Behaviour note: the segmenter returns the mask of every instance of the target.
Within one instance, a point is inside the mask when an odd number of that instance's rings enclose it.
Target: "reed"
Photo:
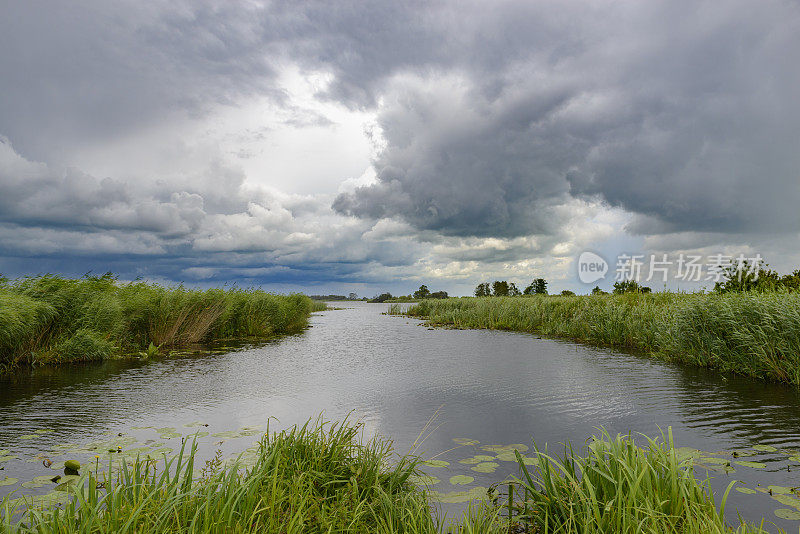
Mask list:
[[[144,282],[120,283],[111,275],[73,279],[47,275],[36,277],[28,277],[0,283],[0,368],[10,369],[20,364],[45,364],[103,359],[128,354],[137,354],[152,345],[163,350],[225,339],[260,338],[299,332],[305,327],[313,305],[310,299],[302,295],[276,295],[253,289],[225,289],[195,290],[180,286],[168,287]]]
[[[605,346],[633,349],[645,352],[654,357],[701,366],[763,379],[800,385],[800,294],[792,292],[693,294],[663,292],[650,294],[635,293],[616,295],[503,297],[426,300],[410,308],[406,314],[427,319],[432,323],[467,328],[482,328],[528,332]]]
[[[726,533],[767,532],[761,527],[742,523],[736,526],[727,525],[723,517],[728,494],[736,482],[731,482],[717,507],[707,479],[698,481],[693,471],[691,456],[681,456],[673,445],[671,429],[660,440],[642,436],[646,445],[640,448],[631,436],[610,436],[605,430],[590,440],[586,456],[579,456],[571,446],[566,446],[563,457],[557,458],[539,450],[535,452],[536,463],[529,469],[517,451],[517,455],[522,477],[516,494],[524,497],[512,503],[517,522],[529,531],[540,533],[564,534],[637,533],[698,533],[719,534]]]
[[[104,490],[97,489],[96,481],[86,475],[76,484],[71,501],[61,509],[31,510],[17,516],[8,497],[0,504],[0,530],[3,534],[52,533],[139,533],[237,532],[294,533],[394,533],[425,534],[442,532],[442,523],[432,512],[426,492],[410,483],[411,476],[417,473],[418,458],[411,456],[394,457],[391,443],[381,438],[363,441],[361,424],[329,424],[319,419],[279,433],[267,434],[261,439],[255,464],[250,468],[242,468],[239,464],[198,472],[195,465],[195,448],[181,453],[156,469],[152,462],[138,461],[131,469],[124,465],[114,480],[106,481]],[[468,531],[488,534],[501,534],[499,519],[490,514],[473,512],[467,519],[480,527]]]
[[[361,423],[329,424],[318,418],[279,433],[268,433],[260,440],[253,467],[211,461],[197,470],[194,443],[174,457],[157,462],[138,459],[131,468],[124,461],[116,471],[103,474],[98,488],[97,472],[86,472],[69,490],[71,498],[62,508],[27,508],[7,495],[0,503],[0,534],[113,533],[262,532],[266,533],[501,534],[526,532],[572,534],[653,532],[693,534],[762,532],[759,528],[744,524],[732,527],[723,520],[727,491],[717,507],[707,481],[696,481],[690,459],[681,457],[670,436],[657,440],[646,438],[646,447],[639,448],[630,436],[613,438],[604,432],[590,442],[588,456],[581,456],[569,447],[560,461],[537,449],[536,464],[529,469],[519,455],[520,478],[509,502],[474,501],[461,518],[445,522],[425,489],[411,484],[421,459],[412,455],[395,455],[390,442],[380,437],[364,441]]]

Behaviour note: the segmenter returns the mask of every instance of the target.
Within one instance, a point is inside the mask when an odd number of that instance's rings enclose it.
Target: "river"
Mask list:
[[[228,457],[250,446],[270,418],[271,431],[323,414],[328,419],[339,420],[348,415],[364,421],[368,433],[378,433],[394,440],[397,451],[406,452],[433,416],[435,430],[418,451],[429,458],[455,447],[454,437],[480,441],[476,447],[461,447],[436,457],[451,463],[447,467],[431,467],[429,473],[442,480],[432,488],[445,493],[470,488],[450,486],[449,477],[457,473],[473,476],[475,485],[489,486],[515,471],[511,462],[504,462],[492,473],[479,473],[456,461],[476,454],[484,444],[547,444],[551,451],[567,440],[579,446],[601,426],[613,433],[641,432],[653,436],[672,426],[676,444],[724,456],[723,451],[747,448],[751,455],[740,459],[765,464],[763,468],[736,465],[733,473],[711,471],[712,485],[720,493],[733,478],[752,488],[769,485],[800,486],[800,458],[794,462],[787,457],[800,451],[800,396],[796,389],[652,360],[640,356],[515,333],[471,330],[429,329],[416,320],[385,315],[387,305],[359,303],[331,303],[346,308],[314,314],[306,332],[259,346],[214,355],[190,355],[147,361],[119,361],[34,370],[0,380],[0,448],[10,451],[0,455],[0,483],[7,475],[21,482],[0,487],[0,493],[41,493],[45,489],[20,487],[23,482],[50,472],[41,463],[42,457],[70,456],[69,446],[121,435],[145,444],[150,432],[175,449],[176,433],[187,435],[200,428],[212,434],[201,440],[201,455],[209,456],[218,448]],[[732,491],[727,514],[734,519],[736,509],[751,522],[762,517],[792,531],[800,522],[778,519],[773,510],[785,507],[764,493],[747,494]]]

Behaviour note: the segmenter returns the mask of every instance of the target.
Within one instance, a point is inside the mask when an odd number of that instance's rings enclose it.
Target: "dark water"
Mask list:
[[[612,433],[632,431],[655,435],[671,425],[677,445],[713,451],[771,445],[783,451],[800,450],[800,397],[796,389],[662,363],[631,355],[513,333],[427,329],[414,320],[383,315],[387,306],[356,303],[345,309],[315,314],[306,333],[257,348],[210,356],[181,357],[143,362],[117,362],[40,370],[0,381],[0,449],[10,449],[19,459],[0,463],[0,480],[9,475],[24,481],[44,472],[37,454],[47,454],[56,443],[85,441],[142,426],[182,428],[189,421],[203,421],[211,432],[263,425],[272,415],[271,429],[302,422],[323,412],[328,419],[339,419],[351,412],[366,422],[367,430],[393,438],[398,450],[405,453],[440,406],[436,430],[421,447],[428,457],[454,447],[453,437],[467,437],[485,444],[531,443],[555,445],[567,441],[580,445],[601,425]],[[800,486],[800,465],[790,472],[786,451],[743,458],[768,464],[764,469],[737,467],[734,474],[712,472],[714,489],[724,488],[734,478],[749,485]],[[783,506],[765,494],[744,495],[733,491],[728,505],[731,515],[735,507],[748,521],[765,517],[792,532],[800,522],[779,520],[772,511]],[[475,473],[454,461],[477,453],[458,449],[441,456],[453,465],[434,473],[441,481],[438,491],[453,491],[448,480],[452,474],[471,474],[481,486],[500,481],[514,469],[506,462],[493,474]],[[232,439],[220,444],[209,437],[203,455],[218,447],[228,454],[247,447],[255,438]],[[19,439],[40,429],[53,431],[31,439]],[[0,488],[0,494],[24,490],[13,484]]]

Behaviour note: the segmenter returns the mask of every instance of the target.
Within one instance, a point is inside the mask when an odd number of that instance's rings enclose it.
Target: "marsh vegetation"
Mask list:
[[[193,446],[159,460],[137,457],[130,465],[122,461],[114,471],[83,468],[81,475],[60,486],[62,506],[27,506],[24,499],[5,497],[0,504],[0,531],[8,534],[64,532],[106,533],[115,532],[280,532],[471,533],[494,534],[513,532],[607,533],[648,531],[696,533],[755,532],[760,530],[746,525],[727,526],[707,485],[695,478],[692,467],[695,456],[674,448],[671,439],[651,440],[641,449],[632,438],[601,434],[592,440],[585,458],[569,448],[561,462],[539,450],[524,458],[518,451],[526,446],[484,447],[490,459],[516,461],[520,476],[492,488],[474,488],[466,493],[476,499],[458,520],[448,520],[438,512],[435,493],[425,483],[433,478],[420,472],[427,465],[444,465],[448,462],[424,461],[414,454],[396,455],[390,442],[380,437],[364,440],[361,424],[329,424],[317,419],[278,433],[265,433],[248,458],[226,463],[215,458],[198,467]],[[470,484],[472,477],[462,475],[451,477],[452,485]],[[462,445],[477,445],[467,439]]]
[[[682,362],[763,379],[800,385],[800,295],[796,292],[736,292],[705,294],[663,293],[624,293],[615,295],[498,297],[427,300],[410,307],[405,313],[441,325],[450,325],[460,328],[480,328],[526,332],[606,346],[638,350],[659,358]],[[390,309],[390,313],[403,313],[400,307]]]
[[[0,279],[0,370],[18,366],[97,360],[118,356],[149,356],[180,347],[222,340],[255,338],[262,339],[277,335],[296,333],[306,327],[309,313],[324,308],[324,303],[315,303],[302,294],[277,295],[254,289],[235,288],[202,290],[190,289],[180,285],[170,287],[143,282],[122,283],[109,274],[100,277],[88,276],[78,280],[49,275],[8,280]]]

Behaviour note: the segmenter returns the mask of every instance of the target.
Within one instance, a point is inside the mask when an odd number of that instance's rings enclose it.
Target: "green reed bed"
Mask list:
[[[800,294],[781,292],[756,293],[692,294],[666,293],[648,294],[633,293],[620,295],[499,297],[427,300],[411,307],[406,313],[442,325],[451,325],[461,328],[483,328],[527,332],[613,347],[636,349],[664,359],[683,362],[764,379],[800,385]]]
[[[211,462],[199,470],[194,462],[194,452],[159,462],[139,461],[132,467],[125,467],[98,489],[96,480],[86,473],[69,491],[74,496],[62,509],[14,510],[8,497],[0,505],[0,533],[134,533],[231,532],[301,533],[432,533],[442,532],[442,523],[433,513],[425,491],[411,484],[411,476],[417,473],[418,459],[411,456],[395,457],[388,441],[380,439],[362,441],[362,427],[358,424],[326,424],[319,419],[281,433],[267,434],[260,440],[256,462],[248,469],[236,463],[226,467]],[[499,525],[497,514],[472,512],[467,518],[477,526]],[[472,530],[499,534],[500,530]]]
[[[631,436],[611,436],[605,431],[590,440],[586,456],[580,456],[569,446],[561,459],[537,450],[535,466],[527,467],[517,451],[522,476],[510,511],[517,524],[526,526],[528,532],[562,534],[627,533],[685,533],[764,532],[762,528],[742,523],[734,527],[725,523],[723,515],[728,493],[735,482],[728,487],[717,508],[707,479],[698,482],[692,467],[692,458],[673,446],[671,431],[659,440],[643,437],[647,446],[639,447]]]
[[[223,289],[195,290],[180,286],[168,287],[144,282],[120,283],[111,276],[70,279],[49,275],[37,277],[28,277],[10,281],[0,279],[0,368],[10,368],[20,364],[44,364],[79,361],[98,360],[126,354],[136,354],[149,348],[150,352],[227,339],[261,338],[298,332],[306,327],[309,314],[316,309],[308,297],[297,294],[284,296],[253,289]]]
[[[647,447],[639,448],[629,436],[612,438],[604,433],[590,443],[588,455],[583,458],[568,448],[562,461],[537,451],[535,464],[528,467],[519,455],[520,476],[511,500],[496,497],[473,502],[460,519],[445,521],[427,490],[413,484],[421,460],[414,455],[396,456],[389,441],[379,438],[363,441],[363,426],[347,422],[331,425],[319,419],[279,433],[268,433],[260,440],[254,461],[247,468],[237,461],[227,465],[214,459],[199,469],[195,462],[195,448],[171,458],[137,460],[132,467],[124,463],[111,474],[86,471],[66,489],[71,498],[60,507],[26,509],[18,497],[8,496],[0,502],[0,534],[54,533],[165,533],[202,532],[326,533],[500,534],[517,533],[687,533],[760,532],[757,528],[741,525],[734,529],[721,519],[727,492],[717,509],[708,484],[695,480],[691,457],[674,448],[670,437],[661,441],[647,439]]]

